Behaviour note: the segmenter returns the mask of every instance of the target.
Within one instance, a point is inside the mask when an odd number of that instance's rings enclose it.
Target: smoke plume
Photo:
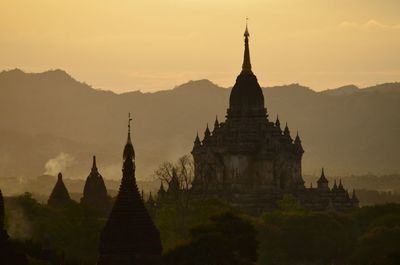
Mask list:
[[[66,153],[62,152],[55,157],[48,160],[45,165],[45,170],[44,174],[51,175],[56,175],[60,172],[64,171],[69,165],[74,162],[74,158],[70,155]]]

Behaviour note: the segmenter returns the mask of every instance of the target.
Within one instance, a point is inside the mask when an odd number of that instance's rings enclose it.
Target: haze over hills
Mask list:
[[[77,81],[63,71],[58,70],[35,74],[25,73],[17,69],[0,72],[0,177],[38,176],[44,173],[54,174],[61,169],[66,177],[83,178],[89,173],[92,155],[97,154],[100,171],[107,178],[120,178],[122,149],[126,139],[127,129],[127,112],[133,113],[133,139],[136,150],[138,164],[137,173],[139,179],[149,179],[156,167],[165,160],[172,160],[190,152],[197,130],[201,137],[208,121],[211,128],[217,114],[222,121],[228,105],[230,89],[220,87],[207,80],[190,81],[171,90],[147,93],[137,91],[120,94],[92,88],[88,85]],[[263,89],[267,109],[270,119],[275,120],[278,113],[282,126],[287,121],[293,137],[299,131],[305,151],[303,165],[303,174],[318,174],[323,165],[329,175],[342,175],[371,173],[380,174],[400,172],[400,83],[389,83],[361,89],[352,85],[320,92],[295,84]]]

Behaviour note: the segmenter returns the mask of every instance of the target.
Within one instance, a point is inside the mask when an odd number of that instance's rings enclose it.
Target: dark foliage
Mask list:
[[[256,239],[256,231],[250,222],[230,213],[224,214],[212,217],[208,223],[193,228],[190,232],[190,241],[169,252],[163,257],[166,265],[170,264],[178,265],[182,264],[191,265],[200,265],[204,264],[217,265],[240,265],[253,264],[257,259],[257,249],[258,243]]]

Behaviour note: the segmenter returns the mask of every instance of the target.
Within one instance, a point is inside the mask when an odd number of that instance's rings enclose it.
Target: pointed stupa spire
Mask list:
[[[301,144],[301,142],[298,131],[297,131],[295,139],[295,143],[297,144]]]
[[[339,186],[337,187],[341,190],[345,190],[344,189],[341,179],[339,181]]]
[[[94,154],[93,159],[91,171],[94,172],[98,172],[96,161],[96,157]]]
[[[323,189],[329,189],[328,182],[327,178],[325,177],[324,168],[322,168],[321,175],[317,182],[318,186],[318,188]]]
[[[290,132],[288,127],[288,123],[286,122],[284,130],[284,134],[286,135],[290,135]]]
[[[242,73],[252,73],[250,58],[249,43],[249,37],[250,35],[248,29],[248,18],[246,18],[246,28],[244,34],[245,47],[244,52],[244,56],[242,68]]]
[[[288,124],[287,121],[284,129],[284,133],[283,133],[286,138],[286,140],[287,138],[289,142],[292,143],[292,139],[290,133],[290,131],[288,127]]]
[[[275,125],[280,128],[280,123],[279,116],[278,114],[275,122]]]
[[[83,196],[80,203],[95,210],[101,214],[107,214],[110,209],[111,203],[110,199],[107,193],[107,189],[105,185],[103,177],[100,174],[97,167],[96,156],[93,156],[93,161],[91,171],[89,175],[86,179],[83,192]]]
[[[160,264],[161,260],[162,247],[159,233],[146,209],[144,202],[141,197],[136,181],[135,172],[135,164],[133,155],[129,153],[124,158],[122,172],[122,179],[118,194],[107,222],[101,235],[100,244],[100,253],[97,265],[117,265],[140,264]]]
[[[128,113],[128,133],[127,142],[124,149],[123,154],[123,158],[124,160],[128,158],[135,160],[135,154],[134,149],[131,138],[131,122],[132,120],[131,115],[132,114]]]
[[[198,132],[197,132],[194,143],[194,147],[192,148],[195,148],[201,146],[201,143]]]
[[[205,139],[211,135],[211,133],[207,122],[206,128],[204,133],[204,137]]]
[[[296,137],[294,143],[296,147],[296,150],[301,154],[305,153],[304,152],[304,150],[302,146],[298,131],[297,132]]]
[[[337,188],[337,183],[335,178],[334,183],[332,190],[337,190],[338,186]]]
[[[213,131],[216,131],[217,128],[218,130],[219,126],[218,116],[216,114],[216,118],[214,123],[214,127]]]

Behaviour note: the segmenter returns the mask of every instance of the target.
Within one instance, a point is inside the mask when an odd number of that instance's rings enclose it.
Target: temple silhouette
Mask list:
[[[195,176],[190,192],[224,200],[246,212],[258,214],[266,210],[277,208],[277,202],[287,194],[294,196],[303,207],[314,210],[324,210],[329,208],[339,210],[358,207],[358,200],[354,191],[351,198],[341,183],[330,189],[323,170],[317,188],[306,188],[302,176],[302,158],[304,151],[298,132],[293,140],[288,125],[281,129],[279,118],[274,122],[270,121],[265,107],[263,92],[253,72],[250,59],[249,34],[247,24],[244,35],[244,55],[242,69],[231,91],[225,122],[219,122],[216,117],[212,133],[207,124],[202,141],[197,133],[192,151],[195,169]],[[166,192],[162,186],[158,194],[168,193],[171,187]],[[175,181],[171,181],[170,185],[175,185]],[[172,190],[177,188],[172,186]]]
[[[96,156],[93,156],[93,162],[90,174],[89,175],[86,180],[83,192],[83,196],[81,199],[81,204],[86,206],[92,209],[101,214],[107,214],[111,206],[111,202],[110,198],[107,193],[107,189],[105,185],[104,180],[101,174],[99,173],[96,162]]]
[[[123,153],[123,158],[122,179],[118,194],[105,227],[101,235],[100,244],[100,256],[98,261],[98,265],[129,265],[133,264],[154,265],[160,264],[161,260],[162,247],[159,233],[146,209],[145,204],[140,194],[136,183],[135,172],[136,167],[135,160],[135,154],[130,132],[130,123],[131,119],[129,119],[128,132],[128,138]]]
[[[0,192],[0,264],[9,265],[27,265],[28,261],[26,256],[24,252],[17,248],[11,241],[9,236],[7,232],[4,227],[5,215],[4,200],[1,189]]]
[[[61,172],[60,172],[57,177],[57,181],[52,191],[48,200],[48,205],[51,207],[58,207],[63,206],[71,202],[71,199],[68,191],[63,181],[63,177]]]

